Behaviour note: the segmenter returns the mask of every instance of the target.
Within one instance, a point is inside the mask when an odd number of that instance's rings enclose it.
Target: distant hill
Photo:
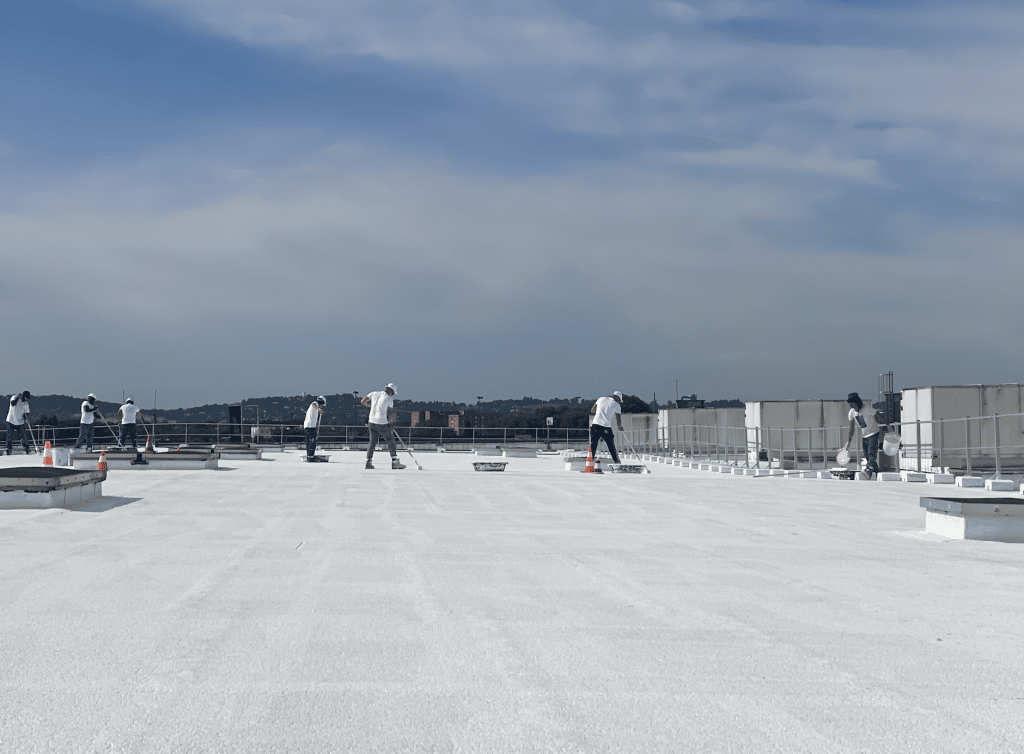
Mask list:
[[[525,396],[520,399],[499,399],[474,403],[396,399],[395,405],[400,412],[425,411],[444,413],[472,411],[482,414],[516,415],[546,409],[588,408],[597,398],[554,398],[546,400]],[[272,396],[245,399],[242,403],[243,423],[252,423],[257,420],[268,423],[301,423],[310,402],[316,397],[312,394],[301,394],[290,396]],[[163,408],[155,410],[142,406],[142,411],[148,422],[155,413],[158,422],[228,422],[230,403],[219,403],[186,408],[167,409]],[[53,417],[62,422],[78,421],[81,404],[84,398],[61,395],[42,395],[33,397],[31,404],[33,423],[39,423],[42,417]],[[353,393],[326,395],[327,405],[323,422],[329,424],[362,424],[366,421],[368,409],[360,405]],[[109,420],[116,418],[120,402],[99,401],[99,410]],[[743,405],[742,401],[708,401],[706,405]]]

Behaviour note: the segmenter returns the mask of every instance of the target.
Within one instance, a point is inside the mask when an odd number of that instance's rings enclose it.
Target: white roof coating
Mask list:
[[[922,484],[737,477],[650,464],[652,475],[587,475],[563,471],[560,458],[509,459],[505,473],[474,473],[471,454],[417,453],[424,470],[391,471],[382,452],[373,471],[364,471],[362,453],[330,451],[330,464],[304,464],[296,451],[197,471],[111,471],[101,501],[76,509],[0,511],[0,752],[758,752],[998,752],[1024,749],[1020,688],[1024,685],[1024,546],[925,536],[921,495],[991,495]],[[0,465],[24,465],[25,457],[0,458]]]

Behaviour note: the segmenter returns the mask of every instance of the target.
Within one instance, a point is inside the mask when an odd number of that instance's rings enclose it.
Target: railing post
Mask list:
[[[1000,443],[999,434],[999,415],[995,414],[993,417],[995,438],[994,443],[996,470],[995,479],[1001,479]]]
[[[184,444],[187,445],[188,443],[188,424],[186,421],[185,426],[185,437]]]
[[[917,457],[917,465],[916,469],[918,473],[922,471],[922,445],[921,422],[919,418],[916,421]]]
[[[970,421],[969,417],[965,417],[965,442],[966,464],[966,473],[969,477],[971,474],[971,452],[970,447],[971,443],[970,438]]]
[[[828,453],[827,432],[827,428],[822,427],[822,439],[823,461],[823,469],[829,469]]]
[[[945,473],[944,458],[944,420],[939,420],[939,469],[940,473]]]

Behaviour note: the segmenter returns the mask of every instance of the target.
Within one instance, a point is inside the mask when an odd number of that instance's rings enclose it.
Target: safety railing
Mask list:
[[[473,450],[479,447],[495,447],[534,448],[540,450],[584,449],[589,443],[589,430],[565,428],[464,428],[457,430],[447,427],[399,427],[395,428],[401,441],[412,447],[439,447],[449,450]],[[168,447],[247,443],[275,446],[305,445],[305,429],[299,424],[252,424],[202,423],[173,423],[138,424],[137,435],[139,445],[145,445],[151,432],[157,446]],[[317,443],[324,448],[365,447],[370,438],[367,425],[320,425]],[[79,436],[79,426],[33,426],[30,434],[41,447],[48,439],[54,447],[74,446]],[[118,424],[95,423],[93,447],[111,447],[117,445],[120,428]],[[16,446],[22,443],[16,435],[13,439]],[[6,426],[3,437],[6,443]]]
[[[753,427],[732,427],[716,425],[676,425],[665,427],[623,431],[618,442],[623,449],[635,448],[637,452],[652,455],[666,455],[752,468],[825,469],[834,466],[837,451],[847,442],[848,426],[791,428]],[[1007,474],[1019,481],[1024,475],[1024,412],[947,419],[917,420],[891,425],[902,437],[897,455],[890,463],[899,470],[946,471],[1000,478]],[[849,447],[852,462],[862,462],[862,439],[858,428]],[[879,437],[880,459],[884,440],[884,431]]]

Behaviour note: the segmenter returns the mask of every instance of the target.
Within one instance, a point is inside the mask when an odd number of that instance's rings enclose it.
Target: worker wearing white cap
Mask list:
[[[97,397],[91,392],[81,406],[80,433],[77,441],[74,447],[79,448],[84,445],[87,451],[91,453],[93,443],[95,428],[95,418],[100,415],[97,406]]]
[[[29,444],[29,436],[26,432],[31,396],[30,391],[26,390],[21,393],[12,395],[10,399],[10,405],[6,420],[7,433],[6,438],[6,455],[12,455],[12,442],[15,432],[19,433],[25,454],[30,454],[32,450]]]
[[[119,409],[121,416],[120,431],[118,443],[119,447],[123,448],[127,448],[127,442],[129,439],[133,450],[137,450],[137,420],[142,421],[141,409],[135,405],[134,399],[129,397],[126,401]]]
[[[615,447],[614,434],[612,427],[612,416],[617,423],[618,430],[622,432],[621,417],[621,405],[623,398],[621,391],[615,391],[611,397],[600,397],[591,409],[591,413],[595,415],[590,429],[591,439],[591,454],[596,456],[599,443],[603,438],[615,464],[619,464],[619,458]]]
[[[307,410],[304,422],[304,427],[306,442],[307,461],[313,462],[317,459],[315,452],[317,442],[319,425],[324,408],[326,404],[326,397],[321,395],[316,398],[310,405]]]
[[[392,469],[402,469],[406,467],[398,459],[393,427],[395,412],[393,404],[395,395],[397,391],[394,383],[388,383],[383,390],[369,393],[361,399],[362,405],[371,407],[368,421],[369,431],[369,439],[365,469],[373,469],[372,459],[376,446],[378,437],[387,440],[392,462]]]

